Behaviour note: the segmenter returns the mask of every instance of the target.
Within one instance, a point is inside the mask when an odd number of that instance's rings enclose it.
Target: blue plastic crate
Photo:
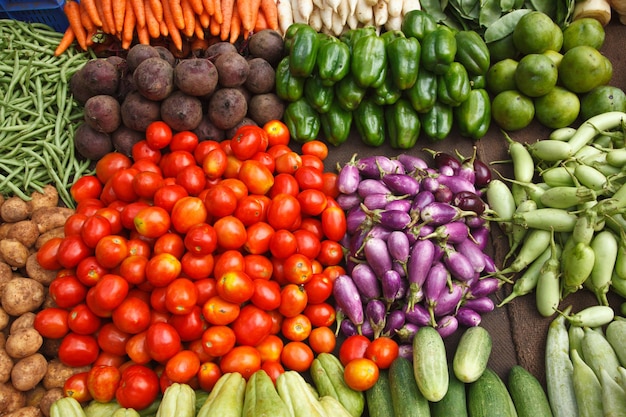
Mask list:
[[[16,0],[0,0],[0,18],[3,12],[7,15],[6,17],[11,19],[34,23],[41,23],[46,24],[59,32],[64,32],[67,28],[69,24],[67,19],[63,11],[64,0],[36,0],[32,1]]]

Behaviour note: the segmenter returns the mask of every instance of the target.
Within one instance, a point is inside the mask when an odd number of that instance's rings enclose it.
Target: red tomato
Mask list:
[[[133,190],[138,197],[148,199],[153,199],[156,192],[164,183],[163,178],[161,174],[149,171],[142,171],[137,174],[133,179],[132,184]]]
[[[139,411],[144,409],[154,402],[159,393],[159,379],[156,373],[151,369],[146,366],[140,365],[129,365],[122,373],[120,383],[116,392],[116,399],[121,406],[125,408],[132,408]]]
[[[240,305],[236,303],[232,303],[222,299],[219,295],[215,295],[208,300],[203,306],[202,309],[203,316],[207,321],[209,323],[213,325],[227,325],[233,322],[240,315]]]
[[[324,302],[332,295],[333,287],[333,281],[329,277],[321,273],[317,273],[313,274],[310,280],[304,284],[304,288],[307,294],[309,304],[315,304]]]
[[[75,213],[71,215],[67,218],[63,227],[65,236],[79,235],[82,227],[86,220],[87,220],[88,216],[82,213],[75,212]]]
[[[167,285],[165,297],[165,306],[167,310],[173,314],[187,314],[191,312],[196,305],[198,295],[198,291],[192,280],[185,278],[177,278]]]
[[[159,149],[154,149],[149,146],[147,141],[144,139],[135,143],[132,147],[131,152],[132,158],[135,162],[142,160],[150,160],[150,161],[158,164],[161,158],[161,153]]]
[[[94,334],[101,327],[101,318],[99,317],[90,310],[86,304],[82,303],[72,308],[67,317],[67,325],[73,333],[87,335]]]
[[[264,138],[261,136],[265,133],[262,128],[255,126],[242,126],[236,130],[236,131],[230,142],[230,146],[234,156],[243,161],[249,159],[258,151],[263,147]]]
[[[118,199],[127,202],[137,201],[138,197],[133,188],[133,181],[135,177],[139,172],[136,168],[128,167],[115,172],[109,181],[111,185],[113,192]]]
[[[242,162],[240,169],[239,169],[237,178],[243,182],[252,194],[264,195],[270,190],[274,183],[274,177],[271,171],[265,166],[258,161],[250,159]]]
[[[187,190],[182,186],[178,184],[171,184],[167,185],[164,185],[157,190],[154,195],[153,200],[153,205],[161,207],[171,213],[175,203],[184,197],[188,196]]]
[[[280,173],[284,173],[292,175],[302,166],[302,160],[300,154],[294,151],[290,151],[282,154],[276,157],[275,162],[275,172]]]
[[[211,356],[216,357],[221,357],[230,351],[236,345],[236,337],[234,332],[231,327],[224,325],[215,325],[207,328],[203,333],[201,337],[202,339],[202,346],[205,352]]]
[[[134,218],[134,226],[138,233],[143,236],[149,238],[157,238],[163,235],[169,230],[171,223],[169,213],[163,208],[156,206],[150,206],[140,209]]]
[[[185,235],[184,240],[185,249],[193,254],[198,255],[205,255],[213,253],[217,247],[217,233],[212,225],[205,223],[199,223],[190,228]]]
[[[111,234],[119,234],[123,230],[122,217],[121,211],[116,209],[112,207],[104,207],[97,210],[93,215],[98,215],[103,217],[107,219],[111,226]]]
[[[66,335],[69,331],[68,321],[67,321],[69,313],[67,310],[62,308],[48,307],[37,312],[32,326],[45,338],[52,339],[59,339]]]
[[[181,338],[181,341],[185,342],[189,342],[200,338],[207,324],[202,315],[202,309],[197,305],[192,308],[190,312],[186,314],[172,314],[168,322],[174,327]]]
[[[264,255],[248,254],[244,256],[244,271],[253,279],[262,279],[267,280],[271,279],[273,271],[273,265],[270,259]]]
[[[288,194],[296,197],[300,191],[298,183],[294,176],[290,174],[280,173],[275,176],[274,181],[274,186],[270,190],[268,194],[271,199],[280,194]]]
[[[102,351],[120,356],[124,356],[126,352],[126,345],[128,341],[132,336],[131,334],[121,331],[113,322],[109,322],[102,325],[102,326],[97,334],[97,341]]]
[[[366,336],[362,335],[353,335],[346,338],[342,343],[340,347],[339,354],[339,358],[343,365],[345,366],[354,359],[363,358],[365,357],[365,353],[367,348],[371,342]]]
[[[123,227],[131,231],[135,231],[134,219],[138,212],[143,209],[151,206],[145,201],[136,201],[129,203],[122,207],[120,212],[121,216],[121,223]]]
[[[75,212],[84,214],[88,216],[93,214],[99,209],[105,207],[104,202],[99,198],[87,198],[77,204]]]
[[[254,291],[250,299],[251,303],[260,308],[267,311],[277,309],[280,305],[281,290],[280,286],[276,281],[263,279],[253,279]]]
[[[99,281],[102,276],[110,271],[101,266],[98,262],[95,256],[90,256],[80,261],[76,268],[76,276],[81,283],[86,286],[90,287],[95,285]]]
[[[328,147],[325,143],[319,140],[313,140],[303,144],[301,148],[302,155],[314,155],[324,161],[327,157],[329,152]]]
[[[171,381],[179,383],[187,383],[194,377],[195,377],[200,368],[201,363],[197,354],[190,350],[181,350],[168,360],[165,366],[165,373]]]
[[[309,369],[314,358],[313,350],[305,343],[301,341],[291,341],[286,343],[281,353],[281,362],[286,368],[303,373]]]
[[[150,258],[146,266],[146,280],[152,285],[156,287],[165,287],[173,281],[180,275],[182,266],[179,259],[175,256],[169,253],[160,253]]]
[[[247,227],[246,232],[246,241],[242,247],[250,254],[263,254],[269,251],[271,240],[275,232],[271,225],[265,222],[259,221]]]
[[[329,239],[336,241],[341,241],[343,238],[347,230],[346,219],[343,209],[334,206],[332,207],[328,207],[322,212],[321,216],[322,228],[325,236]]]
[[[344,258],[344,249],[342,245],[338,242],[330,239],[326,239],[321,242],[320,252],[316,258],[323,266],[331,266],[338,265]]]
[[[294,283],[290,283],[283,286],[281,292],[281,303],[279,307],[279,312],[285,317],[292,317],[303,312],[307,304],[307,294],[303,287]]]
[[[279,144],[284,145],[288,145],[290,140],[290,133],[286,125],[282,121],[278,120],[270,120],[264,124],[263,129],[267,132],[268,138],[268,144],[270,147]]]
[[[210,361],[204,361],[201,365],[197,375],[198,381],[201,389],[210,392],[213,388],[219,379],[222,375],[222,371],[217,363]]]
[[[145,135],[147,144],[153,149],[162,149],[168,146],[172,138],[172,130],[165,122],[161,121],[155,121],[150,123],[146,129]]]
[[[94,298],[93,300],[100,309],[107,311],[112,311],[121,304],[128,294],[130,288],[128,283],[122,276],[115,274],[107,274],[101,278],[96,285],[89,290],[89,291],[93,293]]]
[[[70,194],[74,200],[78,203],[86,199],[95,198],[99,198],[103,188],[103,185],[97,177],[93,175],[84,175],[74,182],[74,183],[70,188]]]
[[[237,201],[236,207],[233,213],[235,217],[241,220],[246,227],[250,226],[260,221],[264,221],[266,216],[265,215],[263,203],[258,195],[251,194],[244,197]]]
[[[129,296],[116,308],[112,311],[112,322],[122,331],[131,334],[137,334],[147,329],[150,324],[150,307],[147,302],[137,297]]]
[[[167,253],[179,258],[183,255],[185,250],[184,241],[183,237],[177,233],[166,233],[161,236],[154,242],[153,249],[153,255],[155,255]]]
[[[297,229],[298,222],[300,221],[301,209],[300,204],[295,196],[287,194],[279,194],[274,196],[268,208],[268,222],[275,230],[282,229],[293,230]]]
[[[97,365],[99,366],[94,366],[88,371],[87,384],[88,389],[93,399],[100,402],[108,402],[113,400],[115,396],[115,393],[121,379],[121,374],[118,368],[114,366],[104,365]]]
[[[279,229],[274,232],[271,238],[269,244],[269,250],[273,256],[279,259],[285,259],[293,254],[297,252],[297,240],[294,234],[290,231],[286,229]]]
[[[241,308],[239,315],[232,324],[232,328],[235,332],[237,343],[241,345],[253,346],[257,344],[271,332],[272,322],[271,318],[267,312],[251,304],[247,304]]]
[[[238,200],[239,200],[249,194],[246,186],[242,181],[237,178],[225,178],[221,180],[220,179],[219,184],[225,185],[231,188],[234,192]]]
[[[94,215],[87,217],[81,228],[80,235],[82,240],[88,248],[95,248],[100,239],[104,237],[112,234],[112,229],[111,222],[105,217],[95,213]]]
[[[159,166],[162,170],[164,178],[175,178],[181,170],[186,167],[196,165],[196,162],[193,154],[187,151],[180,150],[176,151],[173,151],[163,155],[160,161]]]
[[[197,196],[202,191],[203,191],[207,183],[204,171],[203,172],[202,168],[196,165],[191,165],[183,168],[176,176],[176,183],[184,187],[187,191],[189,195]]]
[[[141,255],[130,255],[124,259],[119,266],[119,275],[121,276],[132,285],[140,285],[146,281],[146,276],[145,272],[148,261],[148,257]]]
[[[218,184],[209,188],[206,193],[204,199],[208,214],[217,218],[233,214],[237,208],[238,200],[237,196],[231,187],[222,184]]]
[[[214,180],[222,177],[226,171],[228,164],[228,156],[224,150],[220,146],[209,151],[206,155],[202,161],[202,168],[205,174],[209,180]]]
[[[365,357],[373,361],[381,369],[387,369],[391,364],[399,355],[399,347],[396,341],[388,337],[381,336],[381,337],[376,338],[370,343],[365,352]]]
[[[58,252],[59,247],[63,239],[60,237],[52,237],[43,244],[37,252],[36,258],[38,262],[44,269],[49,270],[58,270],[62,267],[57,258]]]
[[[194,284],[195,284],[198,290],[198,299],[197,304],[201,307],[213,296],[217,295],[216,284],[215,278],[205,278],[201,279],[194,280]]]
[[[63,395],[66,397],[70,397],[76,399],[79,403],[84,403],[92,400],[93,398],[88,388],[88,370],[83,372],[79,372],[72,375],[67,379],[63,385]]]
[[[322,171],[312,167],[308,166],[302,166],[294,173],[294,177],[298,183],[301,190],[312,189],[321,190],[323,187],[323,178]]]
[[[171,222],[174,229],[180,233],[186,233],[193,225],[206,222],[208,213],[205,205],[202,199],[192,196],[186,196],[177,201],[172,208],[171,217]]]
[[[311,260],[316,259],[321,249],[321,244],[319,240],[316,235],[312,232],[308,230],[304,229],[299,229],[293,232],[296,239],[297,248],[297,252]]]
[[[218,295],[228,302],[241,304],[249,300],[254,293],[254,285],[253,281],[244,271],[236,270],[227,271],[218,278],[216,286]]]
[[[69,332],[62,340],[59,347],[58,356],[59,360],[65,365],[73,367],[80,367],[92,364],[98,356],[99,351],[98,344],[94,336],[88,335],[81,335],[71,332]]]
[[[214,268],[214,275],[217,280],[225,273],[232,270],[238,270],[243,271],[245,267],[245,263],[244,256],[241,251],[235,250],[227,250],[217,255]]]
[[[309,336],[308,341],[309,345],[316,354],[323,353],[332,353],[336,346],[336,338],[335,334],[331,328],[327,327],[317,327],[313,328]]]
[[[275,169],[275,162],[273,158],[269,153],[265,152],[258,152],[253,155],[251,159],[259,162],[264,166],[271,172],[274,173]]]
[[[258,343],[255,347],[261,355],[262,362],[269,361],[280,361],[280,357],[284,344],[283,339],[275,334],[270,334]]]
[[[306,315],[302,314],[302,313],[295,316],[285,318],[282,323],[281,330],[282,335],[288,340],[293,341],[303,341],[308,338],[311,332],[312,328],[311,322]]]
[[[220,368],[223,373],[238,372],[246,379],[248,379],[255,372],[261,368],[261,359],[260,354],[253,346],[236,346],[220,359]]]
[[[68,276],[56,277],[51,283],[49,287],[49,294],[57,306],[61,308],[71,308],[84,301],[87,293],[87,289],[75,276],[69,275]]]
[[[304,284],[310,280],[313,274],[312,262],[308,257],[300,253],[294,253],[285,259],[283,263],[284,273],[284,277],[288,282],[300,285]]]
[[[61,266],[68,269],[73,268],[83,259],[92,254],[92,249],[88,246],[85,243],[79,235],[72,235],[68,236],[65,236],[60,243],[58,250],[57,258]]]
[[[169,145],[170,152],[171,151],[183,150],[194,153],[195,149],[199,143],[199,139],[197,135],[193,132],[189,131],[179,131],[173,135]]]
[[[108,180],[112,177],[114,173],[122,169],[128,168],[133,164],[129,157],[119,152],[110,152],[98,160],[96,164],[95,171],[96,176],[102,184],[106,184]]]
[[[162,322],[150,324],[147,331],[146,340],[147,347],[151,357],[157,362],[164,363],[182,349],[182,343],[180,337],[173,326],[171,324]]]
[[[245,226],[239,219],[231,215],[230,215],[219,218],[215,221],[213,225],[217,235],[217,241],[218,247],[224,250],[233,250],[241,248],[246,242],[247,234]]]
[[[95,257],[99,264],[108,269],[112,269],[119,265],[124,258],[128,255],[127,239],[119,235],[109,235],[101,238],[95,248]]]
[[[211,150],[215,149],[220,148],[219,142],[215,140],[203,140],[198,143],[193,152],[198,166],[201,166],[206,156]]]
[[[213,273],[215,261],[213,254],[199,255],[194,254],[191,252],[186,252],[181,259],[181,270],[182,274],[195,280],[199,280],[207,277]]]
[[[318,189],[308,188],[309,189],[304,189],[296,196],[299,202],[301,207],[302,213],[311,216],[317,216],[321,214],[327,206],[327,197],[322,191]]]
[[[263,362],[261,367],[268,375],[275,385],[280,374],[284,373],[285,369],[279,361],[268,360]]]
[[[146,344],[146,340],[147,330],[142,332],[138,333],[129,338],[125,346],[126,353],[131,361],[137,364],[145,364],[149,363],[152,359],[147,349]]]
[[[328,196],[334,199],[340,194],[339,189],[337,184],[338,178],[338,174],[335,172],[323,172],[323,186],[322,191]]]

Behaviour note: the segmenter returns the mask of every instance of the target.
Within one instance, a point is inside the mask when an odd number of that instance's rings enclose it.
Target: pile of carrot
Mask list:
[[[235,42],[240,36],[246,38],[255,31],[267,28],[278,30],[278,21],[277,0],[80,0],[67,0],[63,8],[68,19],[69,25],[55,52],[57,56],[63,53],[75,41],[84,51],[93,45],[95,34],[102,33],[114,36],[120,40],[122,48],[128,49],[135,39],[140,43],[149,44],[152,39],[168,38],[178,50],[183,50],[183,39],[198,39],[203,40],[209,36],[218,37],[223,41]]]

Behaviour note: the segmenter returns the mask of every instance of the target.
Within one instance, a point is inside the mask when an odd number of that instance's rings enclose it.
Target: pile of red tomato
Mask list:
[[[209,390],[223,373],[236,371],[248,376],[262,367],[273,379],[286,369],[307,371],[316,353],[334,351],[336,342],[332,328],[337,314],[329,300],[334,277],[344,272],[341,264],[344,254],[340,241],[346,233],[345,214],[335,201],[337,173],[325,172],[324,162],[329,150],[322,141],[305,143],[298,153],[289,147],[290,134],[283,122],[274,119],[262,127],[242,126],[230,140],[201,142],[193,132],[173,132],[164,122],[155,122],[146,130],[146,137],[132,148],[132,158],[114,151],[97,162],[94,175],[81,177],[70,190],[78,207],[65,224],[65,236],[50,239],[38,250],[37,259],[43,268],[58,271],[48,290],[56,306],[43,309],[36,315],[35,328],[46,338],[60,340],[58,358],[71,367],[90,367],[67,380],[64,393],[81,401],[117,399],[122,406],[143,410],[173,381]]]

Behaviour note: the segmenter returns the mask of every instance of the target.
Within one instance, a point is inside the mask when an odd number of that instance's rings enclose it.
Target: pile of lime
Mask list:
[[[535,117],[541,124],[554,129],[571,125],[580,117],[584,120],[594,115],[609,111],[626,111],[626,95],[622,89],[609,85],[613,74],[613,68],[609,59],[600,52],[605,40],[605,31],[601,23],[593,18],[582,18],[574,21],[562,29],[547,15],[539,11],[533,11],[521,16],[509,39],[508,55],[501,55],[486,74],[486,87],[493,96],[492,105],[492,118],[501,129],[512,131],[527,127]]]

